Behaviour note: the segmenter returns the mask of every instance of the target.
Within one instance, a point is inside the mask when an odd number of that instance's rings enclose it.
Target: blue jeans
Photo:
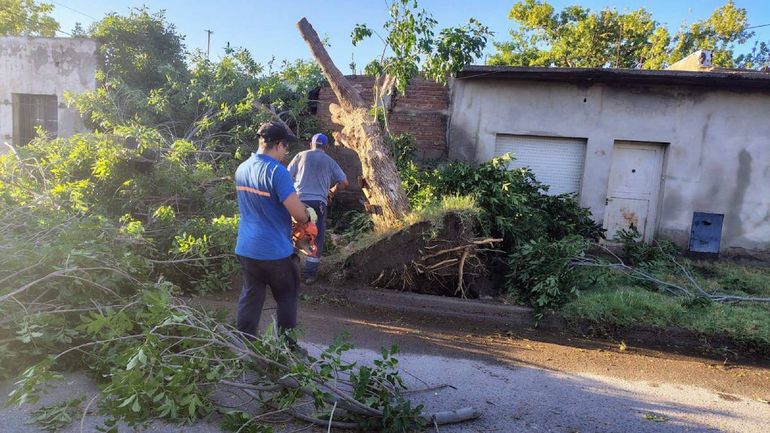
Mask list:
[[[303,273],[305,277],[311,277],[316,274],[319,266],[324,244],[325,236],[325,231],[327,204],[321,201],[304,201],[303,203],[316,211],[318,219],[317,220],[316,225],[318,229],[318,235],[316,239],[316,244],[318,252],[316,257],[306,257],[305,267]]]

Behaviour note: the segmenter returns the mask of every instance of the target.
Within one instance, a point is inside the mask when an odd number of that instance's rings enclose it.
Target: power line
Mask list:
[[[69,10],[82,15],[91,19],[95,21],[99,21],[99,19],[80,11],[70,7],[66,5],[56,1],[51,2],[55,4],[65,8]]]
[[[770,26],[770,23],[766,24],[759,25],[747,27],[743,30],[747,30],[757,28],[765,27]]]

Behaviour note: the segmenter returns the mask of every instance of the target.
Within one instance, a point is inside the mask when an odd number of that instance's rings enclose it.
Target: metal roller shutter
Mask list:
[[[510,153],[516,158],[509,168],[529,167],[540,182],[550,186],[549,194],[554,195],[566,193],[572,193],[579,194],[583,172],[587,139],[522,135],[497,134],[496,138],[495,155],[500,156],[506,153]]]

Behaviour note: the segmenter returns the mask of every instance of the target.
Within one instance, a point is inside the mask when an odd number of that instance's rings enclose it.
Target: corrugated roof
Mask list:
[[[508,66],[492,66],[470,65],[457,74],[457,78],[462,80],[493,79],[507,79],[566,82],[575,83],[606,83],[620,85],[626,84],[673,85],[699,86],[717,88],[740,89],[754,89],[770,91],[770,73],[754,70],[716,69],[709,71],[640,70],[634,69],[577,68],[518,67]]]

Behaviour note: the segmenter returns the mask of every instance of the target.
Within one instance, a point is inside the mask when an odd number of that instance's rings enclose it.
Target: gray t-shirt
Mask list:
[[[301,201],[321,201],[327,205],[327,196],[331,186],[346,180],[346,176],[338,164],[329,156],[324,151],[318,150],[307,150],[296,155],[288,165],[288,169],[295,182],[294,185],[296,190]]]

